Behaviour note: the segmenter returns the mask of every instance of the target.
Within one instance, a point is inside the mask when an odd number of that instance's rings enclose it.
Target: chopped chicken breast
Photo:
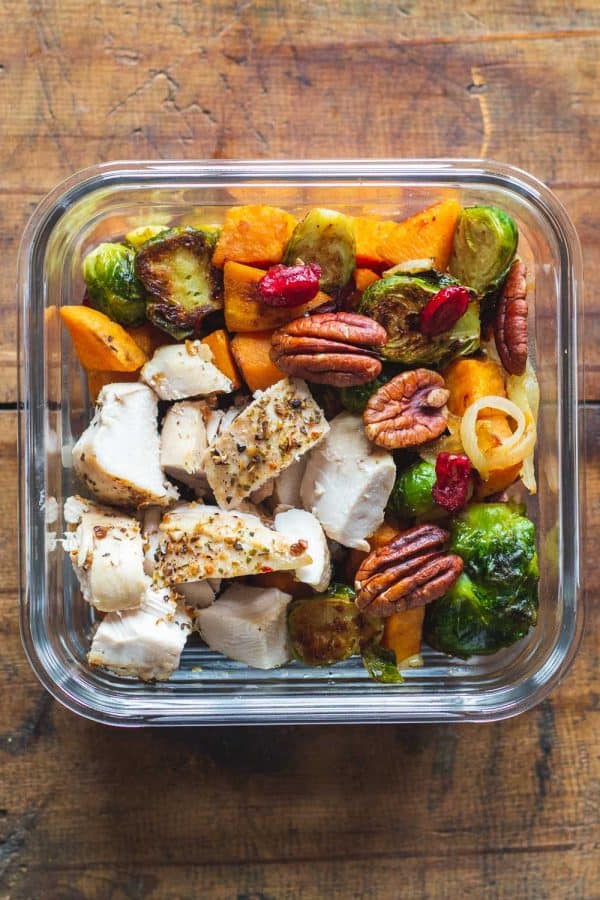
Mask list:
[[[182,583],[174,585],[175,590],[184,597],[186,604],[197,609],[205,608],[209,606],[214,602],[216,595],[219,591],[221,586],[221,579],[207,579],[199,581]]]
[[[292,596],[275,588],[253,588],[241,583],[229,587],[213,605],[196,613],[196,623],[203,639],[211,649],[219,651],[230,658],[260,669],[270,669],[284,664],[291,656],[287,638],[286,611]]]
[[[295,575],[297,580],[312,587],[318,592],[323,591],[329,585],[331,577],[331,567],[329,547],[322,527],[317,518],[308,511],[294,508],[277,514],[274,519],[274,529],[292,540],[302,539],[307,542],[307,549],[312,559],[312,563],[296,568]]]
[[[191,487],[198,496],[203,496],[208,487],[202,468],[202,459],[207,446],[207,440],[205,423],[206,405],[203,401],[187,401],[176,403],[168,410],[164,419],[160,439],[160,461],[163,469],[167,475]]]
[[[102,611],[138,608],[149,583],[144,570],[143,542],[139,522],[135,519],[75,495],[68,498],[65,504],[65,518],[70,528],[65,539],[65,548],[69,553],[84,599],[91,605]]]
[[[166,345],[157,349],[152,358],[142,367],[140,379],[150,386],[162,400],[179,400],[197,396],[205,396],[211,393],[230,393],[233,389],[232,382],[214,365],[212,352],[208,346],[200,341],[194,340],[179,344]]]
[[[141,515],[142,531],[144,554],[144,570],[148,576],[152,576],[155,570],[158,547],[160,540],[160,524],[164,510],[159,507],[148,507],[143,510]]]
[[[148,589],[138,610],[111,613],[102,620],[94,636],[88,658],[90,664],[107,668],[115,674],[137,677],[143,680],[167,680],[179,665],[180,656],[192,626],[190,614],[172,599],[167,589]]]
[[[167,513],[163,518],[160,527],[161,533],[155,577],[163,584],[180,586],[184,582],[195,582],[208,578],[229,578],[269,571],[290,570],[312,562],[304,541],[291,540],[264,525],[258,517],[237,511],[224,511],[217,507],[199,504],[187,504]]]
[[[304,381],[285,378],[263,392],[256,391],[254,400],[235,419],[227,430],[221,429],[220,434],[206,452],[203,462],[209,484],[219,505],[226,509],[235,508],[239,502],[255,492],[321,441],[330,428],[321,409],[315,402]]]
[[[101,500],[117,506],[167,505],[179,496],[176,488],[167,482],[160,467],[156,396],[148,386],[138,383],[114,383],[105,386],[99,394],[94,417],[74,446],[72,452],[74,469],[81,480]]]
[[[301,507],[300,488],[309,455],[307,454],[284,470],[274,481],[272,498],[276,507]]]
[[[346,547],[369,551],[367,539],[383,521],[385,506],[394,484],[396,469],[392,454],[370,443],[366,437],[361,419],[344,411],[330,423],[330,431],[324,441],[310,454],[301,486],[302,505],[317,517],[329,537]]]

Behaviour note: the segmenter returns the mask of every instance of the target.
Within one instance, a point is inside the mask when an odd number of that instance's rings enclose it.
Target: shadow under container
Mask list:
[[[581,263],[578,240],[564,209],[548,189],[530,175],[507,165],[469,160],[248,162],[122,162],[100,165],[74,175],[45,197],[29,222],[22,242],[19,267],[20,319],[20,512],[21,626],[24,645],[35,673],[53,696],[71,710],[102,723],[126,725],[270,724],[279,723],[489,721],[515,715],[537,704],[555,686],[574,656],[582,629],[581,591],[579,582],[578,437],[577,385]],[[95,613],[82,599],[67,554],[62,550],[63,500],[78,489],[70,465],[70,448],[91,417],[86,382],[58,316],[59,306],[82,302],[81,260],[101,240],[114,240],[143,223],[186,224],[220,223],[228,206],[261,202],[286,208],[300,216],[316,204],[356,215],[402,218],[451,195],[467,206],[481,203],[501,206],[517,221],[521,235],[519,251],[535,275],[534,302],[530,303],[530,350],[542,389],[537,451],[538,494],[529,500],[529,513],[537,524],[540,569],[538,626],[518,644],[493,656],[460,661],[424,648],[424,668],[407,670],[403,685],[383,685],[370,681],[359,658],[328,668],[307,668],[296,662],[266,673],[226,659],[199,644],[186,646],[179,669],[167,683],[146,684],[89,667],[86,660]]]

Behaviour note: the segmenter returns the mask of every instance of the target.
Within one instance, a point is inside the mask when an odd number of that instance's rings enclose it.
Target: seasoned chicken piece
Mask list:
[[[221,579],[207,579],[199,581],[182,583],[174,585],[174,590],[183,597],[187,605],[196,609],[201,609],[210,606],[215,600],[216,594],[220,591],[221,583]]]
[[[385,506],[394,484],[396,469],[392,455],[367,440],[361,418],[345,412],[331,421],[329,433],[323,443],[310,454],[301,487],[302,505],[317,517],[329,537],[346,547],[369,551],[367,539],[383,521]]]
[[[286,610],[292,596],[275,588],[254,588],[244,584],[235,584],[228,588],[214,604],[196,614],[196,623],[203,639],[211,649],[216,650],[228,657],[259,669],[270,669],[284,664],[291,656],[287,637]]]
[[[148,386],[138,383],[115,383],[104,386],[99,395],[95,415],[72,449],[73,466],[80,479],[101,500],[117,506],[167,505],[179,496],[177,490],[166,480],[160,467],[156,396]]]
[[[203,401],[186,401],[176,403],[168,410],[164,419],[160,439],[160,461],[163,469],[167,475],[191,487],[199,498],[207,492],[208,485],[202,469],[202,459],[207,446],[205,419],[207,408]]]
[[[167,589],[147,589],[141,607],[137,610],[111,613],[102,620],[94,636],[88,658],[90,665],[105,667],[116,674],[137,677],[145,681],[154,680],[166,680],[178,667],[182,651],[192,626],[190,614],[172,599]]]
[[[215,506],[188,504],[169,512],[163,517],[160,527],[161,533],[155,577],[161,584],[176,585],[186,582],[195,582],[207,578],[229,578],[269,571],[290,570],[312,562],[303,541],[292,541],[265,526],[257,516],[235,511],[224,511]]]
[[[232,382],[212,363],[213,355],[209,347],[198,340],[178,344],[166,345],[157,349],[152,357],[142,368],[140,378],[153,389],[162,400],[179,400],[197,396],[205,396],[211,393],[230,393],[233,389]]]
[[[209,484],[219,505],[226,509],[236,507],[240,501],[252,494],[284,470],[322,440],[329,428],[322,411],[312,397],[305,383],[301,380],[285,378],[265,391],[255,393],[255,399],[236,418],[226,431],[222,431],[206,452],[203,463]]]
[[[323,591],[329,585],[331,578],[331,570],[330,553],[325,534],[317,518],[306,510],[293,508],[276,514],[274,520],[274,529],[292,540],[302,539],[307,542],[307,549],[312,559],[312,563],[296,568],[295,575],[297,580],[312,587],[318,592]]]
[[[65,519],[70,530],[66,534],[64,546],[69,553],[84,599],[98,610],[107,611],[138,608],[150,581],[144,573],[143,541],[138,520],[74,495],[65,501]]]
[[[297,507],[301,506],[300,490],[301,484],[308,458],[308,454],[284,470],[275,480],[273,486],[273,501],[276,506],[281,507]]]

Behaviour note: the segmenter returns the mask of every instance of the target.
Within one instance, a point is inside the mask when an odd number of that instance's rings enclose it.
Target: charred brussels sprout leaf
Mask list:
[[[372,643],[365,648],[362,653],[362,658],[363,664],[372,679],[381,683],[403,683],[403,678],[401,673],[398,668],[394,651],[383,647],[377,643]]]
[[[382,632],[382,621],[359,612],[356,606],[354,590],[344,585],[334,584],[325,593],[297,599],[291,603],[288,612],[288,631],[294,656],[303,663],[313,666],[326,666],[342,661],[358,653],[369,644],[380,637]]]
[[[513,219],[503,211],[493,206],[475,206],[464,209],[461,214],[455,234],[449,268],[452,275],[481,295],[493,290],[505,277],[516,253],[518,241],[518,229]]]
[[[138,277],[150,295],[146,315],[156,325],[179,340],[197,334],[205,316],[222,307],[222,285],[220,272],[212,266],[211,261],[218,233],[185,227],[170,229],[147,241],[138,252],[136,258],[136,270]]]
[[[388,500],[387,509],[401,520],[427,516],[439,512],[439,507],[436,508],[432,495],[432,489],[436,481],[435,465],[422,459],[398,474]]]
[[[93,306],[124,327],[140,325],[146,319],[146,306],[143,288],[136,276],[134,262],[135,256],[131,249],[119,243],[102,243],[84,257],[82,270],[89,297]]]
[[[465,313],[450,330],[431,338],[420,331],[420,313],[428,302],[441,288],[459,284],[453,278],[436,272],[418,276],[406,275],[392,275],[374,282],[363,294],[358,312],[373,318],[385,328],[388,334],[388,341],[381,350],[381,355],[389,361],[406,366],[444,366],[456,357],[473,353],[479,348],[480,328],[478,302],[473,299]]]
[[[473,654],[484,655],[494,653],[524,637],[537,620],[537,584],[539,572],[535,542],[535,527],[518,506],[511,504],[474,503],[453,521],[451,528],[451,550],[463,558],[465,570],[448,593],[428,607],[425,622],[425,638],[431,646],[446,653],[466,659]]]
[[[283,262],[287,265],[294,265],[299,258],[304,264],[315,263],[321,267],[320,287],[326,294],[342,290],[350,281],[355,267],[356,247],[354,232],[351,221],[344,214],[330,210],[317,208],[310,211],[302,221],[297,224],[288,243]]]

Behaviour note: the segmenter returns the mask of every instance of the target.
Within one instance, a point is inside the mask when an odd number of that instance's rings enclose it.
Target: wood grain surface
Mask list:
[[[393,2],[248,0],[225,2],[97,0],[5,0],[0,6],[0,246],[3,276],[0,282],[0,685],[0,897],[15,900],[105,898],[276,900],[368,898],[587,899],[600,897],[600,622],[597,606],[600,578],[593,562],[600,523],[600,304],[593,286],[600,278],[600,207],[594,198],[600,185],[600,7],[597,0],[513,0],[504,4],[481,0],[455,6],[435,0]],[[55,183],[81,167],[112,158],[311,157],[341,155],[348,156],[487,156],[524,166],[555,189],[572,217],[581,237],[588,286],[586,447],[589,475],[585,498],[588,625],[579,655],[568,678],[540,707],[512,721],[476,726],[296,727],[122,731],[86,723],[55,704],[36,682],[21,649],[16,610],[16,323],[13,273],[20,234],[34,206]]]

